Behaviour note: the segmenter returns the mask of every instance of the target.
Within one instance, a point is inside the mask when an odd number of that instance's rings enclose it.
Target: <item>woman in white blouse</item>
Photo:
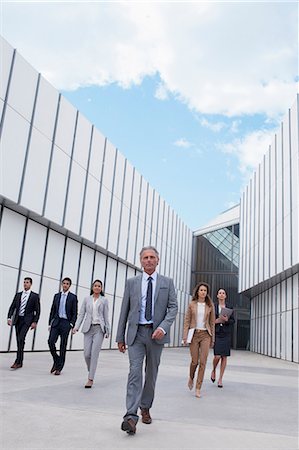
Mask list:
[[[75,325],[73,330],[73,334],[77,333],[83,321],[82,331],[84,334],[84,356],[88,371],[88,379],[85,388],[92,388],[93,383],[98,361],[99,355],[104,337],[108,339],[110,331],[110,327],[108,319],[108,300],[104,297],[102,281],[96,279],[92,284],[91,291],[91,295],[84,299]]]
[[[183,342],[184,345],[190,342],[190,350],[191,360],[189,374],[188,386],[191,391],[193,388],[196,369],[199,364],[195,394],[198,399],[201,395],[200,392],[204,376],[207,358],[209,353],[209,348],[214,346],[215,332],[215,313],[213,303],[209,294],[209,285],[204,282],[200,282],[196,286],[193,292],[192,300],[188,306],[184,321]]]

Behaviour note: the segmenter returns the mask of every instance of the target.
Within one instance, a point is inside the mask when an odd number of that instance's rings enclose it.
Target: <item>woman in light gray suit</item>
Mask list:
[[[110,327],[108,319],[108,300],[104,297],[103,286],[101,280],[95,280],[92,285],[91,290],[91,295],[85,298],[83,302],[75,325],[73,330],[73,334],[77,333],[83,321],[82,331],[84,334],[84,355],[88,371],[88,379],[85,388],[90,388],[92,387],[98,361],[99,355],[104,337],[109,338]]]

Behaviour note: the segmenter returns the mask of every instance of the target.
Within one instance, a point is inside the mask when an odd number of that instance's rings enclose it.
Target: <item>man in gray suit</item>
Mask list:
[[[127,343],[130,366],[127,385],[126,406],[127,410],[120,428],[130,434],[135,434],[137,422],[139,418],[137,411],[140,406],[143,423],[150,424],[152,420],[149,412],[154,399],[155,386],[163,345],[170,342],[169,330],[177,314],[177,302],[173,280],[157,273],[156,268],[159,262],[159,253],[154,247],[150,246],[142,249],[140,253],[140,262],[144,270],[142,274],[127,280],[120,315],[116,339],[119,351],[125,353]],[[145,357],[145,380],[142,386],[142,369]],[[126,341],[125,339],[125,331],[128,323]]]

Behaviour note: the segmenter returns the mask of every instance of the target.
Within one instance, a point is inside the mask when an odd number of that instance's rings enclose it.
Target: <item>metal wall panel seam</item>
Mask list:
[[[9,73],[6,91],[3,107],[0,125],[0,139],[1,141],[3,126],[6,113],[7,105],[7,104],[10,88],[13,71],[15,62],[16,53],[16,49],[14,49],[13,52]]]
[[[82,243],[80,244],[79,259],[77,271],[76,287],[75,294],[78,295],[79,282],[80,278],[81,261],[83,245]],[[71,350],[72,349],[73,333],[70,333],[69,350]]]
[[[269,193],[269,215],[268,234],[269,245],[268,258],[268,272],[266,275],[265,279],[267,279],[270,277],[271,269],[271,209],[272,211],[271,205],[271,201],[273,193],[271,190],[271,183],[272,175],[271,168],[272,152],[272,148],[273,147],[269,146],[269,187],[268,185]]]
[[[112,306],[111,325],[110,336],[109,343],[109,347],[111,350],[112,346],[112,338],[114,322],[115,303],[116,299],[116,290],[118,275],[119,261],[116,261],[116,270],[114,286],[113,299]]]
[[[94,235],[94,242],[96,245],[98,228],[99,218],[99,214],[101,201],[102,183],[104,167],[106,154],[107,142],[107,138],[105,138],[104,145],[103,155],[101,171],[100,178],[98,199],[97,206],[96,219]]]
[[[109,208],[109,214],[108,225],[106,243],[106,248],[108,251],[109,240],[111,225],[112,206],[113,202],[114,194],[115,176],[116,170],[117,161],[119,152],[118,153],[118,149],[116,149],[115,153],[114,162],[113,175],[111,191],[111,196]]]
[[[135,266],[137,248],[137,244],[139,227],[139,223],[140,205],[141,201],[142,185],[143,178],[144,177],[140,176],[139,187],[138,203],[137,216],[137,221],[135,238],[135,242],[133,256],[133,263]],[[140,248],[139,250],[141,250]]]
[[[142,245],[143,247],[148,245],[148,243],[145,243],[146,227],[147,214],[148,204],[148,198],[149,188],[149,184],[147,181],[146,196],[145,210],[144,217],[144,224],[143,239],[143,243]],[[136,259],[136,254],[135,256],[135,261]]]
[[[277,160],[277,136],[275,133],[275,140],[274,153],[275,157],[274,161],[275,167],[275,180],[274,187],[275,195],[274,208],[275,212],[274,225],[274,239],[275,241],[274,249],[275,260],[274,258],[275,263],[274,268],[274,275],[278,274],[277,273],[277,222],[277,198],[278,194],[277,179],[278,175]]]
[[[126,177],[127,159],[125,158],[123,170],[123,177],[122,188],[121,199],[119,221],[118,232],[116,250],[116,255],[119,256],[119,251],[120,235],[122,224],[122,216],[123,210],[124,204],[123,206],[124,198],[124,194]]]
[[[53,133],[51,146],[49,162],[48,170],[47,174],[45,191],[44,200],[42,211],[42,216],[46,215],[45,214],[47,200],[48,196],[49,186],[50,176],[52,167],[55,142],[57,127],[60,108],[61,96],[61,94],[59,94],[57,104],[56,114],[55,119]]]
[[[291,130],[291,110],[289,109],[289,131],[288,135],[289,143],[289,150],[290,170],[289,178],[290,186],[290,234],[291,238],[290,253],[290,262],[292,267],[293,265],[293,242],[292,238],[293,232],[293,222],[292,218],[293,202],[292,187],[293,183],[292,170],[292,166],[294,162],[292,160],[292,151]],[[298,104],[299,97],[297,94],[297,114],[298,112],[299,105]]]
[[[284,243],[285,239],[284,232],[284,224],[285,220],[284,211],[284,145],[283,147],[284,132],[283,121],[281,124],[281,159],[282,169],[281,167],[282,173],[282,193],[281,191],[282,199],[282,205],[281,203],[282,211],[282,270],[286,269],[285,268],[285,264],[284,259],[285,261],[284,252]]]
[[[38,95],[41,76],[40,72],[38,75],[36,89],[34,99],[33,108],[30,123],[27,142],[26,146],[24,162],[23,167],[19,192],[17,203],[20,204],[22,195],[23,189],[26,173],[28,159],[29,151],[31,140],[33,125],[35,114],[37,99]]]
[[[77,109],[76,116],[74,130],[72,146],[70,160],[69,168],[68,172],[67,185],[66,191],[64,208],[62,221],[62,225],[64,228],[65,224],[66,215],[68,199],[70,185],[71,173],[72,173],[73,159],[74,150],[76,137],[77,128],[78,122],[79,112]]]
[[[42,264],[40,278],[39,291],[40,297],[41,295],[42,288],[43,282],[43,278],[45,265],[47,248],[48,244],[49,232],[49,228],[47,227],[45,227],[47,231],[46,232],[46,237],[45,241],[43,259]],[[36,334],[36,332],[37,328],[35,328],[33,332],[33,337],[31,351],[35,350],[34,349]]]
[[[265,216],[266,205],[264,205],[263,212],[263,230],[262,234],[263,238],[262,259],[262,281],[266,280],[265,279],[265,247],[266,235],[265,222],[266,214]],[[266,158],[264,154],[263,163],[263,169],[264,173],[263,180],[263,186],[264,200],[265,202],[266,194]]]
[[[21,274],[23,261],[24,253],[25,246],[27,233],[29,219],[27,216],[25,222],[23,238],[21,251],[19,265],[18,269],[18,273],[16,287],[16,291],[17,293],[18,289],[20,281]],[[7,351],[11,350],[10,349],[12,336],[13,329],[13,326],[11,326],[10,332],[9,334],[8,347]]]
[[[129,240],[129,236],[131,221],[132,212],[133,194],[134,190],[135,174],[135,167],[133,167],[132,181],[131,186],[131,194],[129,212],[129,216],[127,232],[127,238],[125,256],[126,261],[128,257]]]
[[[83,195],[82,204],[81,214],[79,230],[79,235],[82,236],[82,230],[84,215],[85,209],[85,205],[87,188],[87,184],[88,180],[89,170],[91,155],[91,151],[93,139],[94,125],[92,125],[91,130],[90,140],[89,144],[88,157],[86,171],[85,182]]]

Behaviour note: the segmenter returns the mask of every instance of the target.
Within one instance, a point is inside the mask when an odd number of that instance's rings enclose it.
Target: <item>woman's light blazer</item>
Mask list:
[[[197,301],[192,300],[188,306],[185,317],[184,323],[183,336],[183,340],[187,340],[188,330],[191,328],[196,328],[197,322]],[[204,323],[205,327],[212,339],[212,344],[214,344],[215,338],[215,315],[214,306],[210,306],[205,302]]]
[[[76,329],[79,329],[83,321],[82,330],[83,334],[88,332],[92,324],[93,303],[94,303],[93,297],[92,295],[85,298],[81,306],[75,326]],[[108,316],[108,301],[105,297],[101,296],[99,298],[100,300],[98,304],[98,312],[100,319],[100,325],[102,330],[104,334],[110,334],[110,326]]]

